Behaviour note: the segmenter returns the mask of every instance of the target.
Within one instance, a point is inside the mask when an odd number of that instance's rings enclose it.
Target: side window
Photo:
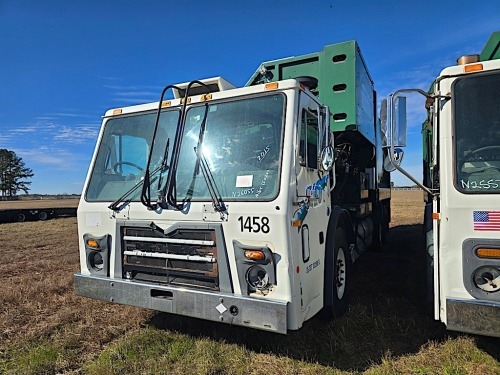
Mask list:
[[[318,119],[316,114],[310,110],[303,108],[301,118],[300,143],[299,155],[300,165],[313,169],[317,169],[318,149]]]

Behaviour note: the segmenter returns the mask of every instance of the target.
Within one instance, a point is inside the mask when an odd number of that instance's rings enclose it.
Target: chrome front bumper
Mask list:
[[[500,304],[492,302],[472,300],[462,300],[446,299],[447,317],[447,329],[463,332],[496,337],[500,337]]]
[[[222,293],[218,293],[132,281],[120,279],[114,279],[77,273],[74,277],[75,293],[80,296],[161,311],[175,314],[259,329],[283,334],[287,334],[287,302],[259,299]]]

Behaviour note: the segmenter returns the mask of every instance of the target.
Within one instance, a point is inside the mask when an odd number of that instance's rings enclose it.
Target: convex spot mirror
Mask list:
[[[389,154],[390,150],[388,148],[386,154],[384,157],[384,168],[387,172],[391,172],[395,170],[396,166],[400,166],[402,162],[404,156],[404,152],[403,150],[399,148],[395,148],[392,160],[391,159]]]
[[[322,151],[320,155],[319,162],[319,169],[322,171],[329,171],[333,168],[334,162],[334,150],[332,146],[326,146]]]

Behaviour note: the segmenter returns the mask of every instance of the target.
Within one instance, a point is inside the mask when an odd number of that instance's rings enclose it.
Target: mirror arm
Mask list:
[[[391,137],[391,142],[390,142],[388,155],[390,161],[395,168],[419,187],[433,197],[438,195],[438,193],[434,192],[430,189],[421,183],[399,165],[396,162],[394,158],[395,147],[394,144],[394,138],[395,134],[393,117],[394,113],[394,103],[395,99],[399,94],[404,93],[413,92],[417,92],[427,98],[435,98],[426,92],[420,89],[400,89],[391,94],[389,98],[389,109],[388,114],[390,117],[387,122],[389,127],[389,133]]]

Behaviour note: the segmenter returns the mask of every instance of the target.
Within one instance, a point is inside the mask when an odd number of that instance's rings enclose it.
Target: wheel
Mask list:
[[[44,211],[40,211],[42,212],[39,212],[38,216],[39,220],[44,221],[48,218],[48,214]]]
[[[126,165],[131,166],[138,169],[141,173],[143,170],[143,168],[138,165],[134,163],[125,161],[120,161],[122,162],[118,162],[113,165],[113,169],[116,174],[121,174],[121,173],[118,169],[118,167],[122,165]]]
[[[325,277],[325,305],[323,309],[322,316],[327,319],[333,319],[341,316],[348,310],[348,295],[350,280],[351,260],[348,243],[343,228],[338,227],[335,232],[332,257],[326,257],[327,261],[334,262],[329,267],[332,272],[326,272]]]
[[[23,213],[19,213],[16,218],[18,222],[24,222],[26,218],[24,214]]]

